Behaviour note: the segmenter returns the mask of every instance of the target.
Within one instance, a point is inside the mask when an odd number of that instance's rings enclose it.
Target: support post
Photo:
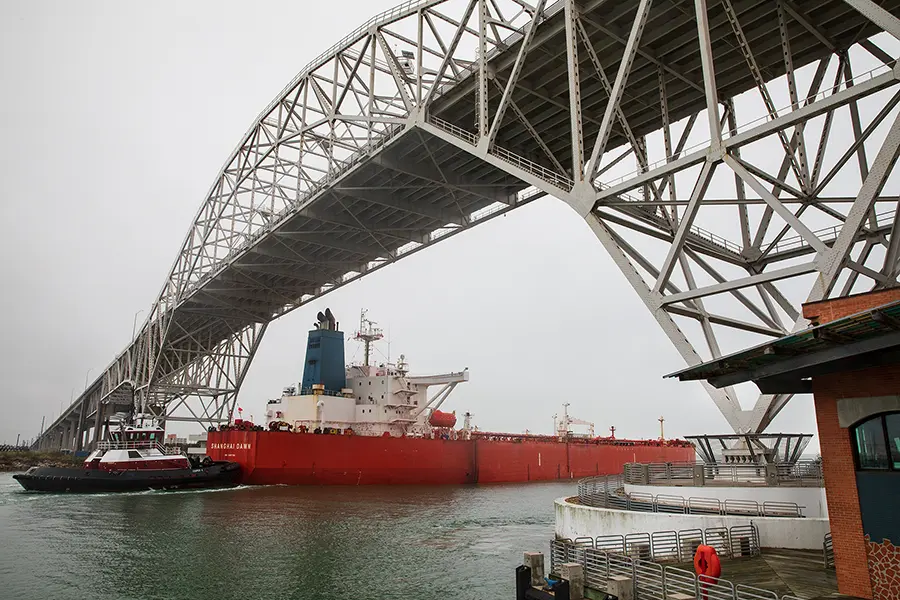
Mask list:
[[[98,402],[95,414],[93,440],[94,447],[100,440],[102,423],[103,421],[103,404],[98,398]]]
[[[570,131],[572,154],[572,176],[576,189],[584,179],[584,147],[581,110],[580,79],[575,21],[577,17],[577,11],[574,0],[566,0],[564,7],[564,15],[565,19],[569,99]]]
[[[77,452],[83,450],[84,442],[84,426],[86,418],[86,413],[87,395],[83,396],[79,409],[77,420],[77,430],[74,450]]]
[[[544,585],[544,557],[543,553],[537,552],[525,552],[523,564],[531,569],[531,585],[536,586]]]
[[[707,4],[706,0],[695,0],[695,6],[703,76],[709,124],[710,142],[712,147],[718,149],[722,146],[721,129],[718,110],[718,98],[709,27]]]
[[[573,600],[580,600],[584,598],[584,570],[582,564],[577,562],[565,563],[560,566],[560,576],[565,580],[569,582],[569,598]]]
[[[634,583],[631,577],[619,575],[612,575],[607,581],[607,593],[615,597],[619,600],[634,600]]]

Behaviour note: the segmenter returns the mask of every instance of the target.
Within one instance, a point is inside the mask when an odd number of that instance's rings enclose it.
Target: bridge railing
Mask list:
[[[542,180],[562,190],[570,190],[574,184],[573,180],[541,165],[499,146],[494,146],[489,150],[490,154],[537,177]],[[476,134],[430,114],[427,122],[473,146],[477,145],[478,139]]]
[[[491,148],[490,153],[504,161],[530,173],[562,190],[570,190],[574,185],[574,181],[558,173],[499,146],[495,146]]]
[[[784,238],[770,245],[767,252],[774,254],[803,248],[809,246],[809,242],[803,237],[799,235],[795,235],[790,237]],[[830,241],[837,238],[842,228],[842,225],[835,225],[819,229],[812,232],[816,237],[824,242]],[[876,214],[876,227],[883,227],[892,224],[896,210],[888,210]]]

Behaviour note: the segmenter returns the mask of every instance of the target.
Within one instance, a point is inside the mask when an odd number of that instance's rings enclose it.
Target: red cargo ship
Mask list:
[[[233,461],[241,464],[244,484],[449,484],[542,481],[618,473],[626,462],[682,462],[694,460],[694,447],[685,440],[628,440],[593,436],[593,425],[569,417],[565,409],[553,436],[483,432],[471,426],[471,414],[466,412],[462,428],[456,429],[456,415],[438,410],[457,384],[468,380],[468,371],[428,376],[410,376],[403,354],[397,364],[370,365],[370,345],[382,337],[379,329],[363,315],[355,338],[365,343],[364,364],[344,367],[344,339],[332,314],[326,309],[309,335],[303,379],[298,388],[285,388],[281,398],[268,401],[265,426],[254,426],[241,420],[208,434],[207,451],[211,459]],[[591,426],[590,434],[576,434],[569,429],[575,422]],[[427,387],[441,386],[438,392],[428,397]]]

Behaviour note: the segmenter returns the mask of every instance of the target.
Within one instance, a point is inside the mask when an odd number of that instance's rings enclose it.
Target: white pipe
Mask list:
[[[316,405],[316,415],[317,427],[322,428],[322,414],[324,406],[324,400],[320,399]]]

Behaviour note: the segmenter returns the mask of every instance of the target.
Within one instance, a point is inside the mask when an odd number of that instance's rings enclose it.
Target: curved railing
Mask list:
[[[628,493],[624,491],[625,478],[621,476],[597,476],[579,480],[578,485],[578,502],[586,506],[638,512],[703,515],[803,518],[803,507],[793,502],[769,501],[758,502],[751,500],[726,499],[698,496],[685,496],[665,494],[654,495],[636,492]]]
[[[626,483],[642,485],[682,485],[686,483],[696,486],[721,485],[734,486],[785,486],[824,487],[821,461],[805,460],[789,464],[708,464],[686,463],[629,463],[624,465],[623,474]]]

